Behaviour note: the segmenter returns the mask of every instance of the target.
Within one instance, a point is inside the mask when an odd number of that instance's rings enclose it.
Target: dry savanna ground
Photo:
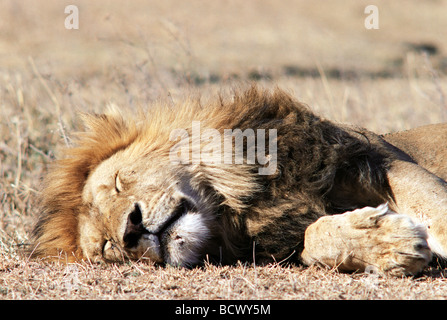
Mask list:
[[[38,213],[39,185],[48,165],[58,154],[60,146],[71,143],[72,133],[81,126],[76,115],[78,111],[100,112],[110,103],[127,108],[148,107],[155,99],[174,103],[187,95],[202,95],[204,100],[220,92],[230,94],[233,87],[255,82],[267,88],[278,86],[290,92],[318,113],[334,121],[355,123],[381,133],[447,120],[447,41],[447,4],[447,0],[370,1],[347,0],[325,1],[270,1],[266,0],[186,1],[60,1],[2,0],[0,4],[0,299],[443,299],[447,298],[447,283],[445,270],[434,266],[417,278],[395,278],[365,274],[341,274],[336,271],[279,264],[260,266],[241,263],[234,266],[207,265],[190,270],[155,266],[138,262],[107,265],[48,263],[29,259],[21,250],[28,243],[30,231]],[[373,2],[379,9],[379,30],[366,30],[364,8]],[[71,4],[79,8],[79,29],[69,30],[64,27],[64,8]]]

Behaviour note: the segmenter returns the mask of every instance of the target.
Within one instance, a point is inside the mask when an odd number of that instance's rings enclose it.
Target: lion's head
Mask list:
[[[146,114],[132,115],[112,107],[103,115],[87,114],[82,115],[86,130],[78,134],[76,146],[64,150],[64,157],[54,163],[45,180],[42,201],[43,211],[34,230],[35,245],[34,256],[49,256],[71,260],[83,259],[113,261],[128,259],[148,259],[155,262],[183,266],[198,264],[205,259],[230,260],[249,245],[249,241],[241,245],[241,239],[247,238],[239,215],[247,205],[246,200],[258,187],[256,172],[246,164],[212,162],[176,161],[172,159],[174,150],[185,140],[171,134],[180,128],[191,135],[191,150],[187,150],[186,157],[196,153],[192,124],[198,120],[204,129],[209,128],[231,128],[236,119],[228,121],[236,108],[245,108],[245,103],[241,102],[226,110],[218,103],[202,107],[198,101],[189,101],[174,109],[163,105],[154,105]],[[197,147],[205,146],[211,147],[210,141],[201,141]],[[219,145],[223,141],[214,141]]]

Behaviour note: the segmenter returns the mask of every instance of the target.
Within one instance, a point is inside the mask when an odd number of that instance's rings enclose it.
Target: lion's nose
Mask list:
[[[123,240],[126,248],[131,248],[137,245],[142,235],[150,232],[146,229],[145,229],[142,223],[142,214],[140,206],[138,203],[135,203],[133,211],[129,213],[127,220],[126,228],[124,233]]]

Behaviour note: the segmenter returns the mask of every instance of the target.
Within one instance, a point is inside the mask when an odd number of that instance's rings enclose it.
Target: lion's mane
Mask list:
[[[83,187],[91,172],[103,161],[118,151],[134,144],[160,153],[160,161],[166,161],[167,150],[173,145],[168,136],[173,129],[191,127],[191,121],[201,121],[203,126],[220,130],[229,129],[277,129],[277,171],[267,176],[258,175],[256,170],[244,165],[218,166],[198,166],[192,171],[196,180],[205,179],[220,200],[219,214],[223,215],[222,224],[229,246],[237,247],[239,254],[248,254],[254,243],[256,251],[262,256],[284,257],[295,251],[299,252],[302,248],[305,228],[323,215],[338,213],[368,205],[377,205],[386,201],[392,196],[386,181],[385,172],[390,154],[371,141],[376,137],[365,130],[339,125],[323,119],[311,112],[308,107],[294,100],[286,93],[278,89],[270,92],[253,87],[237,94],[231,99],[219,98],[214,102],[203,105],[198,101],[189,101],[174,107],[162,105],[154,106],[134,117],[116,110],[105,115],[85,115],[86,131],[77,134],[75,146],[64,150],[62,158],[53,164],[45,180],[42,195],[41,214],[33,233],[34,243],[34,254],[38,256],[57,256],[62,250],[69,259],[82,257],[79,246],[78,214],[87,204],[82,202]]]

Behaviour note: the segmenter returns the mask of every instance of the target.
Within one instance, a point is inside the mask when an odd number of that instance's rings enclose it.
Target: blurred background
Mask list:
[[[347,0],[323,1],[286,0],[280,1],[256,0],[241,1],[233,0],[205,1],[201,0],[181,1],[176,0],[154,1],[66,1],[48,0],[37,3],[31,0],[2,0],[0,4],[0,55],[2,68],[27,68],[27,56],[32,56],[37,65],[45,65],[45,71],[67,76],[84,78],[138,65],[142,68],[152,63],[156,65],[160,73],[164,70],[181,76],[187,73],[197,77],[196,81],[215,81],[233,76],[251,75],[270,76],[292,75],[301,76],[311,75],[317,64],[337,74],[350,73],[376,74],[386,76],[401,75],[409,53],[425,49],[435,56],[439,56],[436,62],[443,70],[447,68],[446,52],[447,4],[444,0],[375,1],[374,5],[379,9],[378,30],[364,28],[367,15],[364,11],[371,1]],[[67,15],[64,10],[67,5],[75,5],[79,10],[79,30],[66,30],[64,23]]]
[[[174,0],[154,1],[70,1],[48,0],[37,3],[30,0],[1,0],[0,5],[0,71],[6,79],[1,87],[28,85],[21,88],[24,95],[44,95],[26,98],[29,103],[46,97],[46,93],[37,93],[42,87],[31,87],[37,71],[46,81],[61,105],[70,103],[79,108],[99,108],[111,100],[128,104],[138,103],[145,104],[160,96],[172,95],[187,88],[214,85],[231,86],[238,82],[254,81],[274,83],[293,91],[298,98],[320,110],[329,107],[343,110],[322,110],[328,116],[344,121],[357,117],[368,117],[369,108],[359,116],[350,108],[357,103],[367,103],[369,91],[379,90],[387,99],[371,102],[377,106],[384,104],[389,108],[404,102],[410,114],[413,108],[423,106],[424,111],[434,103],[445,108],[445,101],[441,101],[442,77],[447,69],[447,0],[374,1],[374,5],[378,8],[378,29],[366,29],[365,24],[365,9],[371,2],[355,0],[316,1],[294,0],[273,1],[263,0],[179,1]],[[64,22],[68,16],[63,10],[69,5],[75,5],[79,11],[79,29],[67,30]],[[427,76],[433,91],[416,81]],[[362,87],[362,81],[370,79],[375,82],[370,88]],[[403,79],[403,89],[389,79]],[[420,95],[407,102],[405,96],[411,94]],[[398,121],[402,115],[398,113],[392,121]],[[313,86],[323,85],[323,92]],[[401,123],[396,129],[407,127]],[[386,124],[385,131],[393,128]]]

